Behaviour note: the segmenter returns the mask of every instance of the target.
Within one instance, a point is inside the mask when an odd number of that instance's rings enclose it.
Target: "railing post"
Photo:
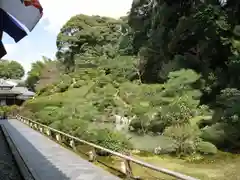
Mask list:
[[[46,129],[46,134],[49,136],[51,136],[51,132],[47,127]]]
[[[127,179],[131,179],[133,176],[133,174],[130,162],[129,160],[124,159],[121,163],[121,171],[126,175]],[[125,153],[126,156],[130,156],[130,153],[128,152]]]
[[[56,139],[60,144],[61,142],[61,138],[60,134],[56,134]]]
[[[96,159],[96,155],[97,157],[96,152],[95,148],[94,148],[90,151],[89,151],[88,155],[89,153],[89,160],[90,162],[94,162]]]
[[[75,152],[77,150],[75,145],[75,141],[73,139],[70,141],[70,145]]]
[[[39,127],[40,132],[43,133],[43,128],[41,127]]]

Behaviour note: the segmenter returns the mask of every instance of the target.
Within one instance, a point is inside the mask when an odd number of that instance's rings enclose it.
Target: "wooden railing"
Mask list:
[[[133,174],[131,163],[137,164],[145,168],[147,168],[157,172],[160,172],[164,174],[168,175],[177,179],[186,180],[199,180],[197,179],[189,176],[160,167],[157,167],[148,163],[138,160],[128,155],[126,155],[119,153],[89,142],[78,138],[60,131],[30,119],[23,117],[19,115],[16,115],[16,119],[20,121],[34,129],[49,136],[54,138],[57,142],[61,144],[63,141],[63,139],[68,139],[67,141],[69,146],[75,151],[76,151],[76,142],[84,144],[90,146],[92,150],[90,150],[88,154],[89,156],[89,160],[93,162],[97,159],[97,157],[96,150],[100,150],[108,153],[121,159],[122,159],[121,166],[121,171],[127,178],[132,179],[141,179],[141,177],[136,178]],[[155,178],[153,179],[157,179],[159,178]]]

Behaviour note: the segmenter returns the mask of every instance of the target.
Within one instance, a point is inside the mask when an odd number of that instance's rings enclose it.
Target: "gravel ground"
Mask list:
[[[24,180],[21,176],[16,164],[13,157],[11,152],[5,139],[3,133],[1,129],[0,130],[0,180]]]

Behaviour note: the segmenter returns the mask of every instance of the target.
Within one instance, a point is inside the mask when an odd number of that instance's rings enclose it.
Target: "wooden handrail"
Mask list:
[[[200,180],[180,173],[169,170],[165,168],[159,167],[157,167],[148,163],[138,160],[132,157],[128,156],[122,154],[111,150],[100,146],[95,144],[78,138],[63,132],[45,125],[38,122],[22,116],[20,115],[16,115],[16,119],[19,120],[19,118],[23,119],[36,124],[40,126],[67,137],[71,139],[88,145],[94,148],[104,151],[121,158],[125,160],[131,161],[131,162],[139,165],[143,167],[148,168],[155,171],[160,172],[173,177],[183,180]]]

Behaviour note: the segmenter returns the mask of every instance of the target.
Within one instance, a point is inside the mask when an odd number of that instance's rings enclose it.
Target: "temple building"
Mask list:
[[[16,80],[7,79],[9,80],[0,79],[0,106],[5,106],[5,105],[9,106],[14,105],[20,105],[25,101],[28,99],[32,98],[35,94],[35,93],[30,91],[25,87],[18,86],[19,82],[14,81]]]

